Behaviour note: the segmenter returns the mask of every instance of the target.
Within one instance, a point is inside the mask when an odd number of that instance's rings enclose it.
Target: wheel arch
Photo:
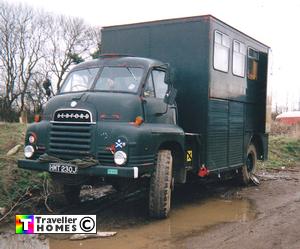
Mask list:
[[[263,159],[265,154],[264,152],[264,148],[262,136],[259,134],[253,134],[250,139],[246,149],[246,152],[250,144],[252,144],[254,145],[256,150],[257,158],[259,160]]]
[[[159,150],[166,149],[171,151],[173,160],[173,174],[175,182],[176,183],[185,183],[186,179],[186,172],[184,162],[184,150],[182,146],[179,142],[175,141],[165,141],[167,142],[163,142],[159,147]]]
[[[184,150],[181,144],[177,141],[165,141],[160,145],[158,150],[165,149],[171,150],[172,154],[173,160],[175,163],[174,165],[176,165],[176,161],[177,162],[183,163],[181,164],[183,167],[184,157]]]

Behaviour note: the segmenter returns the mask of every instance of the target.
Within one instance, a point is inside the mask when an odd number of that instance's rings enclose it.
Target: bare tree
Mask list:
[[[36,73],[32,76],[32,80],[31,83],[28,88],[28,91],[26,97],[26,101],[29,106],[30,110],[34,111],[33,112],[33,113],[40,114],[42,110],[43,105],[47,102],[48,99],[46,95],[45,90],[42,83],[44,82],[45,78],[45,74],[41,73]]]
[[[89,53],[94,44],[93,43],[92,34],[93,36],[92,29],[87,25],[86,25],[82,19],[71,17],[60,16],[58,17],[53,17],[51,25],[52,31],[50,32],[51,36],[49,40],[47,56],[48,60],[47,61],[50,66],[50,70],[54,75],[56,79],[56,89],[59,90],[62,82],[66,73],[69,71],[71,66],[82,61],[89,56]]]
[[[42,48],[46,40],[45,25],[42,15],[29,7],[21,5],[11,5],[4,2],[0,2],[0,42],[1,46],[0,63],[1,67],[0,76],[1,82],[4,82],[4,90],[1,94],[1,107],[2,119],[10,121],[12,119],[11,115],[13,107],[18,107],[18,113],[25,111],[25,101],[28,88],[33,75],[39,62],[44,56],[42,52]]]
[[[34,12],[33,9],[26,7],[20,7],[18,13],[19,11],[18,26],[20,27],[19,36],[20,37],[19,42],[18,65],[18,70],[19,82],[18,86],[19,94],[19,101],[20,105],[19,110],[21,112],[25,110],[25,105],[26,95],[31,82],[36,83],[33,80],[33,76],[36,72],[38,64],[44,57],[42,49],[44,46],[47,39],[47,35],[45,26],[44,17],[42,13]]]
[[[19,41],[18,33],[12,31],[17,31],[18,27],[16,22],[17,16],[16,12],[12,6],[4,2],[0,2],[0,67],[1,71],[0,76],[0,83],[2,86],[3,91],[0,92],[1,118],[6,120],[11,121],[12,117],[11,116],[13,103],[17,98],[18,96],[15,91],[16,90],[17,70],[17,65],[16,56],[18,52],[18,39]]]
[[[15,113],[24,113],[28,110],[33,111],[40,111],[41,107],[47,99],[42,85],[45,80],[51,78],[55,87],[58,91],[66,74],[70,69],[72,65],[80,62],[91,56],[91,51],[100,50],[99,31],[87,25],[82,19],[62,16],[55,16],[32,8],[24,5],[14,5],[0,0],[0,120],[13,121],[15,118]]]
[[[101,29],[99,28],[94,28],[92,32],[92,36],[94,47],[94,51],[92,51],[91,56],[94,59],[100,58],[99,57],[101,53]]]

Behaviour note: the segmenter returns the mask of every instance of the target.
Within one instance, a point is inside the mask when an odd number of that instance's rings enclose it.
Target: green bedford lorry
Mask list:
[[[107,27],[102,29],[102,55],[97,59],[79,64],[70,71],[57,95],[49,100],[44,109],[42,120],[29,126],[26,135],[24,152],[26,159],[18,161],[19,168],[50,172],[51,176],[64,187],[65,197],[71,201],[78,198],[81,186],[92,180],[103,178],[117,186],[126,179],[135,182],[141,179],[148,179],[149,189],[149,213],[151,217],[163,218],[168,216],[171,203],[171,194],[174,184],[185,183],[190,175],[202,177],[212,174],[220,176],[232,172],[243,184],[248,184],[255,169],[257,160],[267,160],[268,144],[267,73],[269,47],[210,15]]]

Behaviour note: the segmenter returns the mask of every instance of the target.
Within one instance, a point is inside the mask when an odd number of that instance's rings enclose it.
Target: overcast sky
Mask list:
[[[271,67],[269,81],[271,88],[273,99],[273,103],[284,104],[288,101],[290,106],[298,107],[300,99],[300,81],[299,77],[300,67],[300,34],[299,30],[300,18],[300,1],[294,0],[277,1],[267,0],[253,0],[249,1],[237,0],[180,0],[182,1],[156,0],[147,1],[139,0],[80,0],[9,0],[9,2],[22,2],[34,7],[41,8],[47,11],[62,14],[81,17],[89,23],[100,27],[110,25],[131,23],[154,20],[207,14],[211,14],[229,24],[271,47],[272,50],[270,64]]]

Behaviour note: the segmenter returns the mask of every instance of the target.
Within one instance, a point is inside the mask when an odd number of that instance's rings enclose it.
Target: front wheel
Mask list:
[[[257,160],[257,155],[255,146],[252,144],[250,144],[247,151],[247,156],[245,164],[241,169],[240,172],[240,177],[239,177],[243,185],[247,185],[250,183],[251,179],[251,174],[254,174],[256,170]]]
[[[157,162],[155,170],[152,176],[150,181],[149,204],[149,212],[151,217],[158,218],[166,218],[169,214],[171,203],[172,181],[172,163],[173,165],[172,155],[170,150],[160,150],[158,153]]]

